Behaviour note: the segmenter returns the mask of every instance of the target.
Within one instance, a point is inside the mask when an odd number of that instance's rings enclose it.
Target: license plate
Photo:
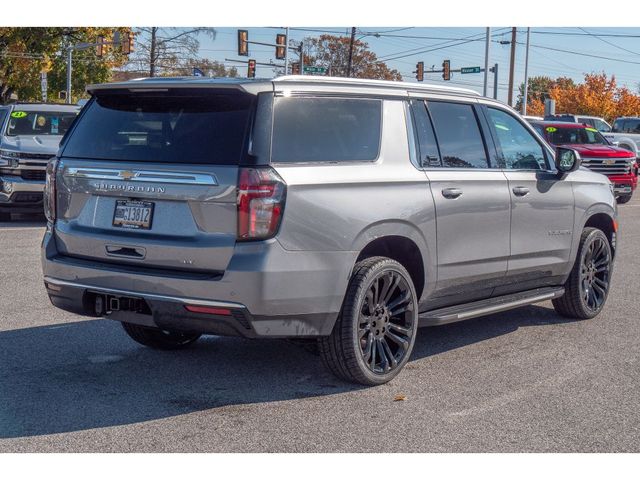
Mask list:
[[[117,200],[113,220],[113,226],[117,227],[133,229],[150,229],[153,214],[154,202],[143,201],[121,200]]]

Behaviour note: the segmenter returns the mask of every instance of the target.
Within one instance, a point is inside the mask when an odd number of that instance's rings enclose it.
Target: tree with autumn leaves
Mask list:
[[[640,96],[634,93],[626,87],[617,85],[615,76],[608,77],[605,73],[585,74],[584,83],[576,84],[570,79],[563,77],[554,80],[548,77],[531,77],[530,82],[530,92],[527,104],[527,113],[531,115],[544,115],[544,99],[549,98],[555,100],[556,104],[555,108],[557,113],[600,116],[610,121],[617,117],[640,115]],[[521,87],[521,95],[516,108],[521,107],[523,87]]]
[[[69,45],[90,44],[96,42],[99,37],[103,37],[106,42],[112,41],[114,33],[118,31],[122,35],[131,33],[131,29],[127,27],[108,28],[103,27],[0,27],[0,103],[5,103],[15,94],[19,100],[40,101],[41,97],[40,76],[41,72],[47,72],[50,99],[55,99],[54,92],[66,90],[66,50]],[[103,49],[104,53],[102,57],[98,57],[94,47],[74,51],[73,58],[72,97],[74,101],[83,96],[86,84],[108,81],[114,68],[124,65],[128,60],[119,47],[112,45],[105,45]]]
[[[304,55],[305,65],[311,65],[326,68],[328,76],[347,76],[349,54],[350,50],[350,37],[324,34],[318,37],[306,38]],[[391,69],[382,61],[378,59],[376,54],[370,50],[368,44],[360,40],[353,41],[351,77],[358,78],[393,80],[402,80],[402,75],[396,69]]]

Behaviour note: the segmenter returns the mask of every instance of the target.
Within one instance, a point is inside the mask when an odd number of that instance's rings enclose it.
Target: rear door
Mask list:
[[[239,165],[246,154],[247,134],[255,97],[238,91],[195,90],[183,89],[99,92],[86,108],[63,146],[58,172],[58,218],[55,229],[57,247],[61,254],[82,259],[107,263],[132,264],[149,268],[209,272],[223,272],[231,257],[236,238],[236,187]]]
[[[551,167],[551,158],[547,150],[516,116],[505,110],[492,107],[484,108],[498,155],[498,166],[504,173],[508,180],[511,209],[511,244],[508,272],[509,290],[522,290],[556,282],[558,276],[563,274],[570,259],[574,220],[574,197],[571,183],[561,179]]]
[[[502,283],[506,274],[509,252],[510,202],[506,179],[500,171],[490,169],[488,154],[482,134],[475,104],[449,101],[427,101],[424,120],[415,122],[428,130],[432,121],[438,148],[427,149],[422,161],[430,184],[436,211],[438,275],[435,297],[448,298],[452,304],[490,296],[495,286]],[[428,135],[423,137],[428,142]]]

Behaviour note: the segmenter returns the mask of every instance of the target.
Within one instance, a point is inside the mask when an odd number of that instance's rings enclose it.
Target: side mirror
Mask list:
[[[581,163],[581,158],[579,154],[576,150],[570,148],[562,147],[557,147],[556,150],[555,161],[556,167],[559,172],[563,174],[568,173],[574,171],[578,169]]]

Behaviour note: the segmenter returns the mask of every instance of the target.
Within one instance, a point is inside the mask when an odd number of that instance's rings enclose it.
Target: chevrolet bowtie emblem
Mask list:
[[[118,175],[121,178],[126,181],[126,180],[130,180],[138,175],[137,174],[137,173],[130,171],[120,171]]]

